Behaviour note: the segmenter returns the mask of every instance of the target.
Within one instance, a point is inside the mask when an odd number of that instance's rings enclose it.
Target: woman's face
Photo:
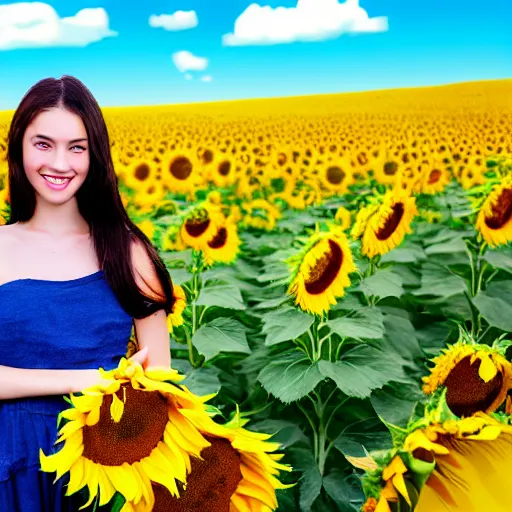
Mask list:
[[[63,108],[52,108],[37,115],[26,130],[23,139],[23,164],[27,178],[34,188],[36,195],[52,203],[64,203],[74,196],[85,180],[89,170],[90,156],[86,129],[80,117]]]

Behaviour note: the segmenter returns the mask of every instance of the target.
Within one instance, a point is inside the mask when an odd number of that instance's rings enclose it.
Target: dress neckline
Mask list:
[[[70,285],[81,284],[100,279],[105,272],[101,269],[93,273],[83,276],[77,278],[66,280],[49,280],[34,278],[24,278],[12,280],[4,283],[0,284],[0,289],[17,283],[21,283],[28,282],[33,283],[48,284],[56,287]]]

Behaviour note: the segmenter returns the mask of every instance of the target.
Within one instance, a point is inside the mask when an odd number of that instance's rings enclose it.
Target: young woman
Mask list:
[[[88,89],[74,77],[42,79],[26,93],[13,117],[8,138],[8,159],[11,215],[6,225],[0,226],[0,510],[12,512],[77,512],[72,497],[64,497],[66,478],[53,483],[54,475],[40,472],[39,449],[49,454],[57,438],[57,415],[68,406],[62,395],[82,390],[100,380],[99,368],[113,369],[125,353],[133,324],[140,349],[133,357],[145,367],[170,367],[170,341],[166,319],[174,304],[172,280],[159,255],[146,236],[129,218],[122,204],[111,156],[108,132],[99,106]]]

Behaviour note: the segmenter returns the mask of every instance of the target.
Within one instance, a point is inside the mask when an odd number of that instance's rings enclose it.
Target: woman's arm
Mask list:
[[[80,391],[75,387],[81,385],[93,376],[92,372],[97,372],[97,380],[101,376],[97,370],[73,370],[23,369],[5,366],[0,366],[0,400],[38,396],[55,395],[63,395]]]
[[[167,324],[167,317],[164,310],[160,310],[144,318],[134,320],[135,331],[139,349],[149,348],[149,355],[144,368],[149,370],[153,367],[167,368],[171,368],[170,340],[169,330]],[[132,242],[131,249],[131,255],[132,265],[135,269],[134,276],[138,287],[146,296],[157,298],[161,297],[164,293],[156,273],[153,268],[152,262],[145,248],[138,239]]]

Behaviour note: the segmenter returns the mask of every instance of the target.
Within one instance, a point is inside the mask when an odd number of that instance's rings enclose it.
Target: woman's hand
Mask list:
[[[110,382],[102,378],[99,369],[93,369],[89,370],[72,370],[72,379],[70,393],[78,393],[85,389],[98,384],[106,384]],[[145,368],[148,355],[148,348],[146,347],[133,354],[128,360],[140,363],[145,370]]]

